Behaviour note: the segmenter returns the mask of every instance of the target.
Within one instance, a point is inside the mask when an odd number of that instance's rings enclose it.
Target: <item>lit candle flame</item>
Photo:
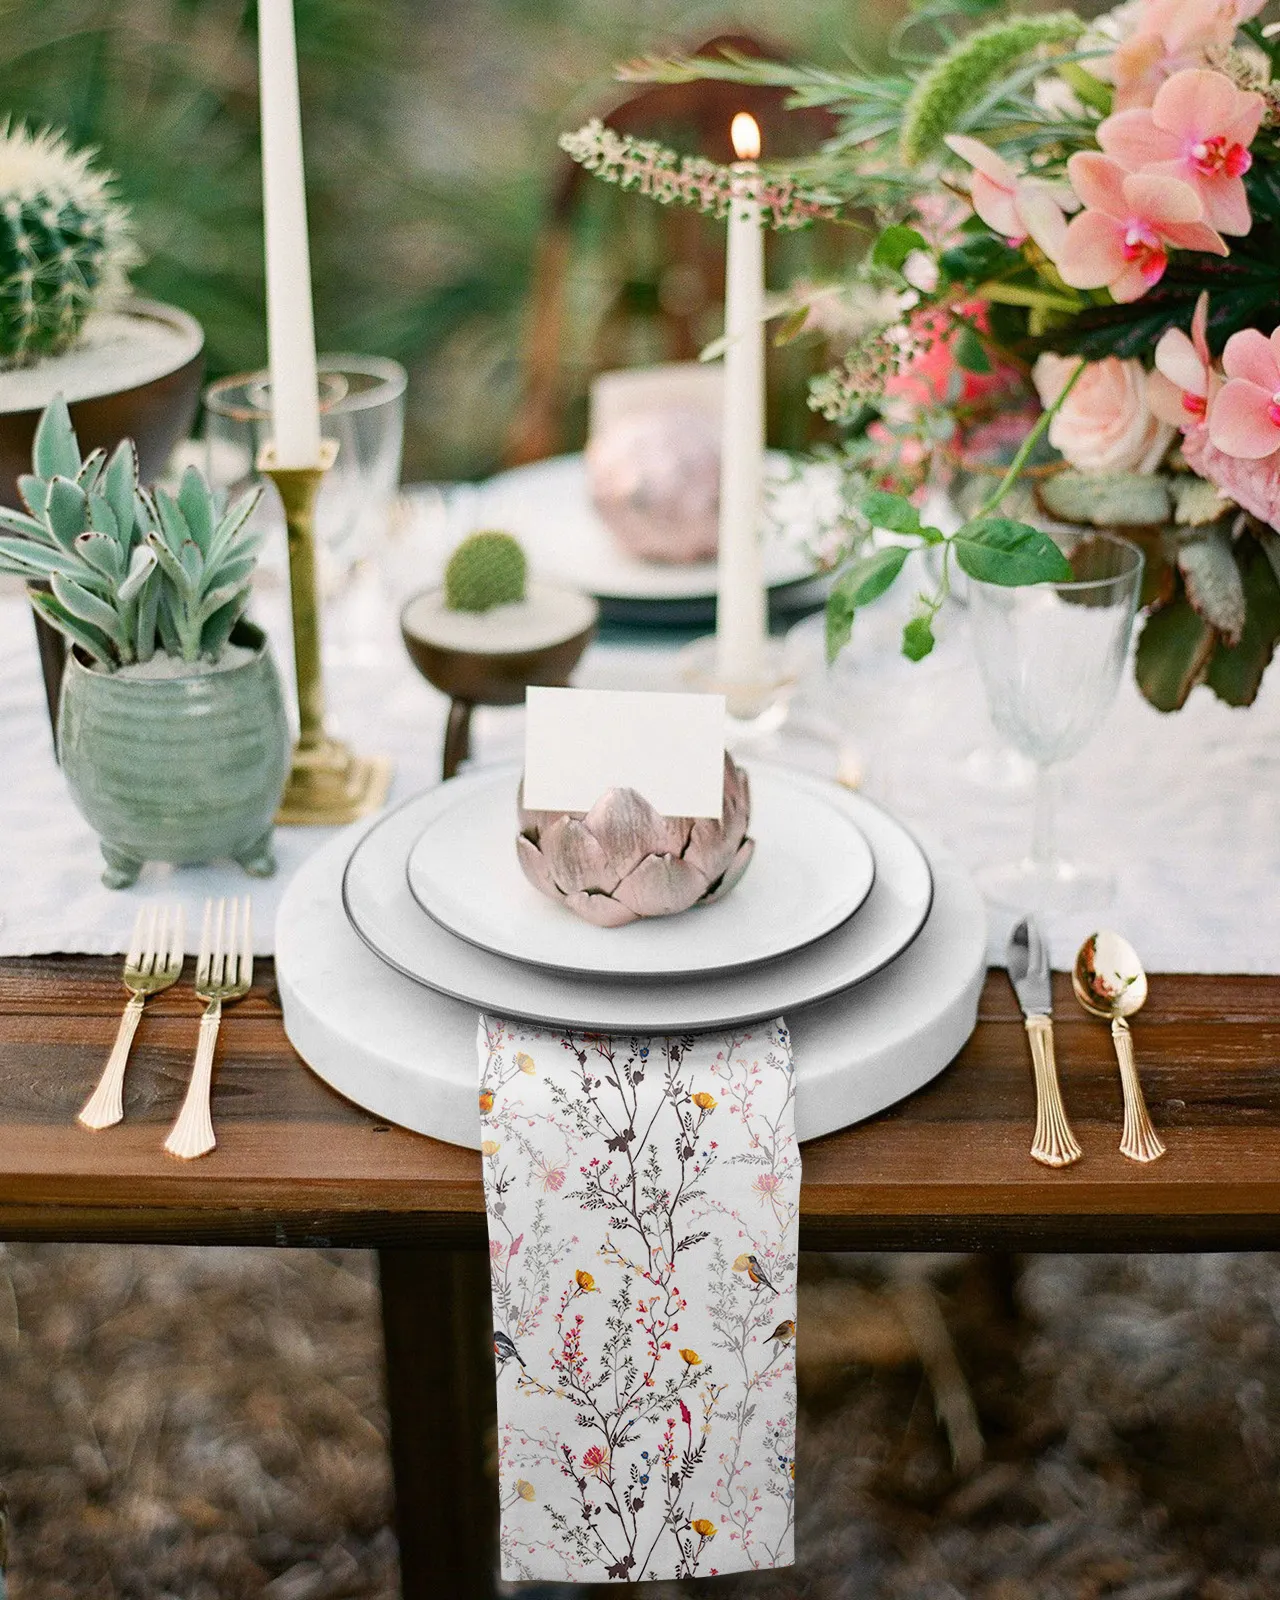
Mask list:
[[[731,125],[731,139],[736,156],[740,160],[757,160],[761,151],[761,136],[759,126],[753,117],[747,112],[739,112],[733,117]]]

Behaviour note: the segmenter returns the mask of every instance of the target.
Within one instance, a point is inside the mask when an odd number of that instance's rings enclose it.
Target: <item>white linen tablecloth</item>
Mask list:
[[[1164,717],[1145,704],[1127,677],[1112,713],[1087,750],[1063,767],[1062,843],[1118,868],[1114,903],[1050,928],[1055,965],[1067,966],[1080,939],[1099,924],[1123,929],[1153,971],[1280,972],[1280,668],[1274,668],[1254,708],[1232,711],[1198,688],[1182,713]],[[821,667],[819,618],[800,625],[810,667],[787,729],[754,752],[827,773],[860,767],[865,793],[945,843],[970,865],[1020,849],[1029,827],[1029,789],[974,780],[994,741],[958,607],[933,658],[915,667],[897,656],[894,597],[859,618],[853,646],[832,674]],[[198,927],[197,906],[206,894],[253,893],[258,953],[270,953],[275,910],[291,873],[330,830],[277,829],[278,872],[273,880],[252,880],[230,864],[178,869],[149,865],[133,890],[111,892],[102,887],[96,837],[73,808],[54,758],[27,602],[13,591],[0,595],[0,955],[123,951],[139,898],[179,895],[188,905],[188,927]],[[396,603],[437,564],[443,529],[418,528],[325,609],[327,700],[334,729],[364,752],[390,754],[396,764],[393,803],[437,780],[446,701],[415,672],[400,647]],[[596,644],[584,661],[578,682],[607,687],[677,687],[674,649],[655,634],[646,643]],[[520,755],[523,712],[478,711],[473,746],[479,761]],[[267,588],[253,609],[274,639],[282,675],[291,676],[285,596]],[[1008,918],[992,913],[992,960],[1001,961]]]

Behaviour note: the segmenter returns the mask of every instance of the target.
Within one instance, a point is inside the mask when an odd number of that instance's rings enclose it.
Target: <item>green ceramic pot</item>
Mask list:
[[[289,767],[290,735],[280,679],[263,633],[242,621],[231,639],[254,650],[251,660],[201,676],[140,680],[91,670],[75,651],[70,654],[61,690],[58,723],[59,755],[73,800],[88,823],[98,832],[106,865],[102,882],[114,889],[133,884],[145,860],[191,865],[231,857],[256,877],[273,874],[272,826]]]

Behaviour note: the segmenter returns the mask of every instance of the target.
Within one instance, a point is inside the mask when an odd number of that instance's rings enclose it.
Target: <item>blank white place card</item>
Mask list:
[[[661,815],[719,818],[722,814],[726,703],[722,695],[532,687],[527,690],[524,803],[531,810],[586,812],[612,786],[637,789]]]

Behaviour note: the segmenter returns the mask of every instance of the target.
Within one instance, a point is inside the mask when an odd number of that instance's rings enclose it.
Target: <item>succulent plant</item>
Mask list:
[[[490,530],[471,534],[455,549],[446,567],[444,581],[446,606],[453,611],[484,612],[499,605],[519,602],[525,598],[527,562],[521,546],[510,533]]]
[[[126,270],[136,258],[127,211],[115,197],[113,175],[92,168],[90,152],[73,151],[62,134],[6,123],[0,126],[0,367],[19,367],[65,350],[77,341],[88,312],[124,287]]]
[[[669,915],[724,897],[742,877],[754,853],[754,843],[747,835],[751,802],[747,775],[726,754],[722,813],[719,819],[664,818],[633,788],[609,789],[586,814],[530,811],[520,803],[519,859],[526,877],[534,887],[597,927],[618,927],[641,918]]]
[[[184,475],[176,498],[159,489],[154,498],[139,487],[133,443],[124,440],[109,459],[99,450],[82,459],[66,404],[59,398],[46,409],[36,433],[32,474],[19,479],[26,513],[0,507],[0,571],[49,587],[30,591],[31,603],[48,621],[107,670],[150,659],[158,649],[189,662],[218,658],[247,602],[260,535],[246,527],[258,493],[247,494],[229,508],[193,468]]]

